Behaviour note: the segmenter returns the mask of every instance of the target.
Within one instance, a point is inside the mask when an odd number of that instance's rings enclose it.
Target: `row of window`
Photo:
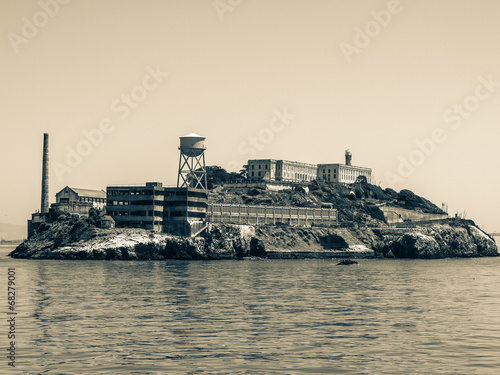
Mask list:
[[[308,181],[316,179],[316,175],[303,173],[284,172],[282,178],[286,180],[286,179],[290,179],[302,181]],[[364,171],[353,170],[349,170],[341,169],[339,173],[340,178],[345,179],[350,179],[354,180],[361,175],[365,175]],[[323,168],[323,180],[331,181],[331,169],[328,169],[328,180],[326,173],[327,168]],[[263,175],[260,171],[256,172],[252,171],[250,174],[250,177],[262,177]],[[335,181],[337,178],[337,169],[333,167],[333,177]],[[276,180],[280,180],[281,178],[279,174],[276,175]]]
[[[101,203],[105,203],[105,198],[101,198],[83,197],[79,197],[79,201],[84,202],[92,202]],[[62,202],[62,199],[61,200]]]
[[[150,189],[145,189],[143,190],[109,190],[107,191],[107,195],[119,195],[117,196],[126,195],[152,195],[154,190]]]
[[[255,165],[253,163],[251,166],[251,169],[255,169]],[[268,164],[263,165],[266,167],[263,169],[268,169]],[[259,163],[258,168],[259,169],[261,169],[261,165]]]
[[[327,177],[326,174],[323,174],[323,180],[331,181],[331,176],[329,173]],[[335,173],[333,176],[334,181],[335,180],[337,179],[337,175]]]
[[[300,172],[304,170],[305,168],[309,172],[313,174],[317,173],[316,172],[316,168],[315,167],[307,166],[300,166],[286,165],[283,169],[288,171],[295,172]],[[264,164],[264,168],[261,167],[263,166],[259,164],[258,167],[259,171],[261,169],[269,170],[268,169],[269,164]],[[282,169],[282,167],[281,163],[276,164],[276,166],[277,171]],[[255,168],[255,164],[250,164],[250,169],[254,170]]]
[[[127,206],[132,205],[132,206],[136,205],[149,206],[162,206],[166,207],[177,206],[183,206],[196,207],[207,208],[207,202],[185,201],[187,200],[176,201],[144,200],[138,200],[136,201],[109,201],[107,205],[111,207],[114,206]]]
[[[323,169],[323,174],[327,173],[326,172],[326,170],[324,167]],[[334,168],[333,171],[335,174],[337,172],[336,168]],[[331,169],[328,169],[328,173],[331,173]]]
[[[186,216],[198,218],[204,218],[207,214],[204,212],[199,212],[177,211],[167,211],[167,212],[147,210],[140,210],[138,211],[109,211],[108,214],[113,217],[123,217],[121,216],[130,217],[157,217],[163,218],[174,217],[186,217]]]
[[[207,192],[188,191],[183,189],[175,190],[161,190],[145,189],[143,190],[108,190],[107,193],[108,196],[114,196],[143,195],[166,196],[187,196],[192,197],[207,198]]]
[[[294,178],[300,180],[311,180],[315,178],[315,175],[300,173],[286,172],[283,174],[283,178]],[[262,177],[261,171],[257,171],[257,177]],[[255,172],[251,171],[251,177],[255,177]],[[279,178],[279,175],[277,175],[277,178]]]

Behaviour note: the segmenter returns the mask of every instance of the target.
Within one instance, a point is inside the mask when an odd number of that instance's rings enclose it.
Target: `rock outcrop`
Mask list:
[[[397,240],[393,242],[388,246],[388,250],[397,258],[437,258],[440,252],[440,248],[437,242],[433,237],[420,233],[410,233],[402,236]]]
[[[88,220],[68,215],[55,222],[42,227],[41,231],[22,243],[9,256],[16,258],[47,259],[58,259],[147,260],[182,259],[230,259],[248,256],[261,256],[266,253],[262,246],[256,250],[251,244],[253,240],[258,240],[254,236],[255,232],[253,227],[228,225],[209,225],[203,235],[195,238],[188,238],[159,233],[155,233],[142,229],[102,229],[94,227]]]
[[[424,226],[412,229],[398,237],[390,236],[381,236],[382,238],[376,249],[385,256],[400,258],[424,258],[467,257],[498,256],[498,250],[495,242],[492,238],[475,226],[473,222],[464,220],[451,220],[446,224],[437,224]]]
[[[355,225],[341,228],[303,227],[296,227],[284,225],[255,227],[246,225],[210,224],[199,237],[189,238],[160,233],[155,233],[142,229],[103,229],[95,227],[90,220],[70,215],[62,216],[58,221],[40,227],[39,232],[17,247],[10,255],[15,258],[50,259],[154,260],[175,259],[234,259],[247,257],[288,258],[359,258],[376,257],[423,258],[499,256],[494,240],[475,226],[473,222],[464,220],[450,220],[446,223],[401,229],[383,228],[377,229]]]

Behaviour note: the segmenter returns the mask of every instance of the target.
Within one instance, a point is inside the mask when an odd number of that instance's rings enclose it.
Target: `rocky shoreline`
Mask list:
[[[245,225],[210,224],[199,237],[189,238],[153,232],[141,229],[103,229],[95,227],[86,219],[69,215],[54,223],[49,224],[39,232],[21,244],[8,255],[14,258],[37,259],[86,259],[109,260],[160,260],[171,259],[200,260],[223,259],[243,259],[247,257],[258,257],[270,259],[296,259],[315,258],[319,259],[342,258],[427,258],[499,256],[498,250],[494,240],[476,226],[472,221],[451,219],[445,222],[403,229],[360,227],[356,224],[337,228],[277,226],[263,226],[257,227]]]

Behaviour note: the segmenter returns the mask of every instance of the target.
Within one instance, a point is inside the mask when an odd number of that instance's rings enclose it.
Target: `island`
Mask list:
[[[394,258],[417,258],[432,259],[450,257],[479,257],[499,255],[495,241],[472,221],[449,216],[430,201],[407,190],[395,191],[389,188],[385,189],[362,180],[350,185],[323,182],[314,180],[306,185],[275,191],[238,181],[229,182],[225,179],[216,179],[212,175],[209,179],[208,202],[214,204],[249,205],[271,207],[334,207],[338,213],[338,223],[334,225],[323,225],[316,223],[305,225],[292,225],[278,220],[271,224],[265,223],[251,225],[209,221],[196,236],[184,236],[157,232],[139,228],[108,228],[104,225],[107,217],[106,212],[92,208],[87,216],[61,212],[53,222],[40,225],[36,232],[9,254],[12,258],[42,259],[150,260],[180,259],[191,260],[265,258],[269,259]]]

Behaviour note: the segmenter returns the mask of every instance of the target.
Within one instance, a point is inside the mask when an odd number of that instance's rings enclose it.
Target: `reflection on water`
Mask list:
[[[180,374],[184,373],[253,374],[338,373],[342,374],[461,373],[494,374],[500,364],[499,324],[500,298],[497,284],[500,280],[498,258],[419,261],[403,260],[362,260],[358,266],[337,266],[335,261],[287,260],[257,261],[174,261],[160,262],[116,261],[28,261],[7,259],[7,250],[1,248],[2,266],[16,266],[19,289],[18,321],[19,333],[18,361],[21,373],[46,374]]]

